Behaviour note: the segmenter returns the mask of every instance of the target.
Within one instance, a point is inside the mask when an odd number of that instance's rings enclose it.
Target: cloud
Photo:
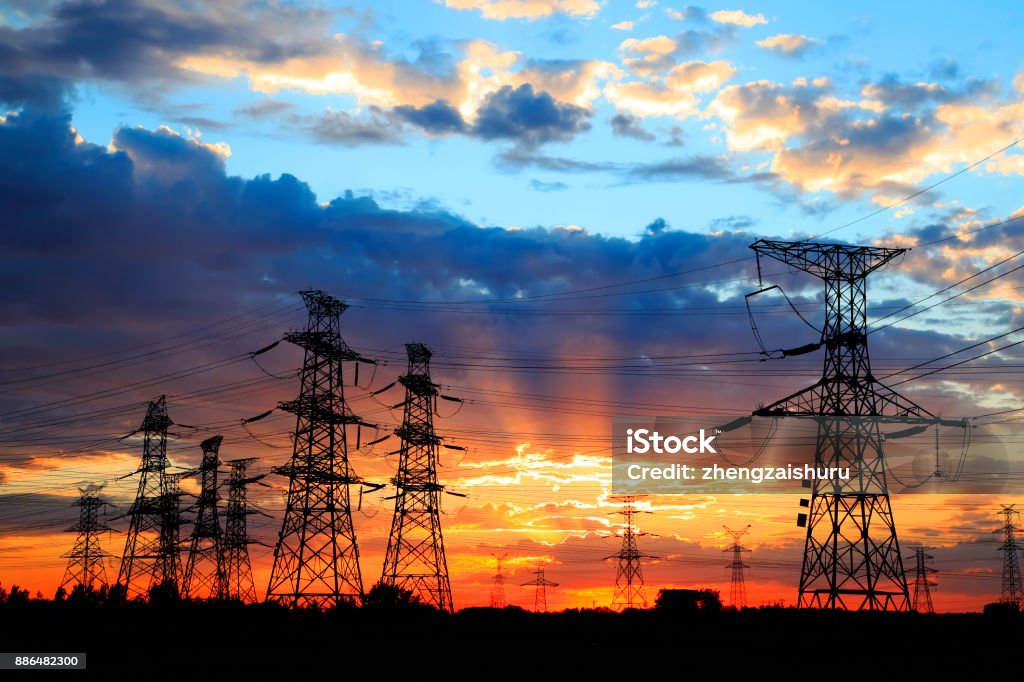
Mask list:
[[[905,84],[889,77],[863,86],[860,93],[867,99],[842,99],[828,79],[797,78],[789,85],[764,80],[724,87],[709,104],[706,111],[721,118],[729,150],[771,152],[770,171],[789,184],[805,192],[829,191],[847,198],[866,193],[911,193],[915,184],[936,173],[952,173],[957,164],[970,163],[988,155],[1024,133],[1024,103],[977,103],[970,93],[991,92],[987,81],[971,81],[956,91],[932,84]],[[996,163],[983,168],[989,172],[1016,172],[1014,163]]]
[[[257,119],[271,118],[285,113],[294,109],[294,105],[288,102],[266,98],[257,101],[250,104],[241,106],[234,109],[233,114],[238,117],[243,117]]]
[[[531,179],[530,186],[534,191],[549,192],[561,191],[567,189],[568,185],[562,182],[557,181],[551,182],[547,182],[536,179]]]
[[[720,157],[703,155],[682,159],[674,159],[642,165],[629,170],[629,177],[651,181],[675,181],[683,179],[692,178],[720,181],[731,180],[736,177],[733,170],[726,160]]]
[[[640,119],[626,114],[617,114],[611,119],[611,123],[613,134],[620,136],[629,137],[646,141],[652,141],[656,139],[654,134],[644,129],[640,123]]]
[[[484,18],[496,20],[519,19],[534,20],[549,17],[556,14],[565,14],[573,17],[588,18],[593,16],[600,10],[600,4],[594,0],[443,0],[447,7],[458,10],[479,10]]]
[[[779,34],[756,42],[757,46],[793,58],[802,58],[807,52],[822,44],[819,40],[800,34]]]
[[[756,25],[769,23],[762,14],[751,15],[746,13],[741,10],[720,10],[711,13],[709,16],[713,20],[720,23],[738,25],[746,28],[750,28]]]
[[[733,67],[726,61],[705,62],[695,60],[676,65],[662,77],[652,78],[648,80],[610,83],[605,87],[605,97],[619,109],[641,117],[652,116],[670,116],[685,118],[699,113],[701,101],[696,95],[716,90],[735,73]]]
[[[662,217],[658,217],[645,227],[644,234],[652,236],[657,235],[662,233],[669,229],[669,225]]]
[[[393,110],[394,114],[399,118],[415,125],[432,135],[441,135],[462,132],[466,130],[466,125],[459,111],[443,100],[438,100],[433,103],[418,108],[408,105],[397,106]]]
[[[590,129],[590,112],[578,106],[558,102],[547,92],[535,92],[529,83],[515,88],[505,86],[486,97],[478,112],[473,128],[473,133],[485,139],[509,139],[531,145],[557,140],[567,140],[579,133]]]
[[[633,30],[634,26],[634,21],[621,21],[611,26],[612,29],[624,31],[629,31]]]
[[[370,107],[366,115],[353,114],[347,111],[338,111],[330,109],[317,116],[297,115],[292,117],[292,125],[304,131],[319,142],[347,147],[356,147],[366,145],[402,144],[401,130],[392,118],[379,108]]]
[[[744,215],[730,215],[712,220],[709,224],[709,228],[714,231],[729,230],[744,230],[757,224],[758,220],[750,216]]]

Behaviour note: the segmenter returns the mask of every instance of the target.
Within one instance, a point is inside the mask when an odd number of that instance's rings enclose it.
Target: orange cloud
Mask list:
[[[644,82],[610,83],[605,87],[604,96],[621,111],[626,111],[639,116],[670,116],[685,118],[698,113],[700,104],[696,94],[716,90],[736,72],[728,62],[718,61],[709,63],[701,61],[690,61],[673,67],[663,78],[656,78]]]
[[[757,46],[772,51],[779,52],[787,56],[798,56],[820,43],[820,41],[802,34],[780,34],[756,42]]]
[[[763,14],[750,15],[741,10],[720,10],[709,14],[710,18],[715,21],[721,23],[738,25],[747,28],[760,24],[764,24],[768,23]]]
[[[600,4],[594,0],[443,0],[447,7],[458,10],[479,10],[484,18],[496,20],[519,19],[535,20],[557,14],[588,18],[593,16],[600,10]]]

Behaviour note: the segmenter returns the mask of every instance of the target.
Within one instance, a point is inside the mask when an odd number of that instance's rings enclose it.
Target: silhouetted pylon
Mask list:
[[[506,604],[504,584],[504,577],[502,571],[502,561],[507,557],[507,553],[500,556],[500,557],[492,553],[496,560],[496,572],[493,577],[490,595],[490,607],[498,609],[505,608]]]
[[[167,413],[165,396],[160,396],[157,400],[150,402],[143,422],[138,430],[143,432],[143,453],[140,465],[136,472],[140,477],[137,495],[128,512],[130,523],[117,582],[123,586],[129,599],[147,595],[151,587],[167,583],[177,585],[181,570],[180,561],[179,531],[180,527],[178,476],[166,473],[169,464],[166,452],[167,430],[173,423]]]
[[[432,382],[429,367],[431,351],[421,343],[405,344],[408,356],[408,371],[398,380],[406,389],[403,422],[395,432],[401,439],[396,476],[392,480],[396,489],[394,515],[383,567],[382,582],[413,592],[423,603],[430,604],[443,611],[454,612],[440,519],[441,504],[440,495],[444,490],[437,477],[437,449],[443,440],[434,432],[433,417],[437,409],[438,385]]]
[[[746,597],[744,569],[750,567],[742,561],[742,553],[752,551],[740,545],[740,538],[749,531],[751,526],[749,525],[739,530],[733,530],[723,526],[728,534],[732,536],[734,541],[732,546],[722,551],[732,552],[732,561],[725,566],[731,569],[730,604],[736,608],[743,608],[746,604]]]
[[[539,563],[534,573],[536,577],[532,580],[521,584],[521,586],[535,586],[534,601],[534,612],[547,612],[547,599],[546,588],[551,587],[557,587],[558,583],[547,580],[545,576],[545,566]]]
[[[995,532],[1002,533],[1004,540],[999,549],[1003,554],[1001,597],[1000,602],[1007,604],[1011,604],[1019,608],[1024,597],[1024,591],[1020,569],[1020,556],[1021,547],[1017,543],[1015,537],[1016,528],[1013,522],[1014,517],[1019,515],[1012,505],[1002,505],[1001,513],[1004,517],[1004,526]]]
[[[850,479],[815,479],[806,522],[805,546],[798,594],[800,607],[855,610],[909,610],[909,593],[887,484],[884,443],[878,419],[896,419],[901,423],[934,424],[939,419],[878,380],[872,372],[868,348],[866,277],[907,250],[825,243],[760,240],[750,246],[756,252],[822,279],[825,286],[825,315],[820,342],[792,350],[793,356],[824,348],[823,376],[812,385],[755,411],[753,415],[769,417],[814,417],[817,424],[815,467],[850,468]]]
[[[614,595],[611,608],[615,610],[622,610],[628,608],[647,608],[648,604],[646,596],[641,564],[641,559],[650,556],[639,552],[635,537],[642,534],[637,532],[634,517],[639,511],[635,508],[635,496],[625,496],[621,498],[623,508],[615,513],[623,516],[622,544],[619,552],[605,559],[617,559],[616,581]]]
[[[219,521],[218,508],[219,500],[218,475],[220,463],[218,455],[223,436],[218,435],[205,440],[200,444],[204,455],[198,470],[202,487],[197,502],[197,510],[190,541],[190,548],[182,583],[182,596],[186,598],[224,599],[227,595],[227,577],[222,544],[223,531]]]
[[[289,490],[282,525],[274,551],[274,558],[266,598],[293,607],[329,608],[343,603],[360,604],[364,594],[350,499],[350,486],[361,481],[352,468],[348,456],[348,427],[366,425],[348,408],[343,391],[343,363],[348,362],[374,362],[360,356],[347,345],[340,335],[340,316],[348,308],[345,303],[321,291],[302,291],[302,296],[309,314],[306,330],[287,332],[284,339],[304,349],[300,396],[296,400],[280,403],[279,408],[297,415],[291,462],[272,470],[288,478]]]
[[[912,610],[921,613],[935,613],[930,588],[937,585],[928,577],[938,571],[927,564],[934,556],[927,554],[928,547],[916,547],[913,558],[915,563],[915,572]]]
[[[248,546],[257,542],[248,536],[247,525],[247,516],[261,512],[247,502],[246,486],[261,481],[265,474],[252,477],[247,476],[247,468],[256,458],[234,459],[227,462],[231,470],[228,483],[228,500],[225,510],[225,531],[222,543],[224,558],[227,587],[227,598],[253,604],[257,599],[253,578]]]
[[[99,519],[106,503],[100,496],[102,486],[89,486],[80,489],[80,498],[72,504],[80,509],[78,523],[66,530],[78,534],[73,549],[63,556],[69,560],[60,588],[69,591],[79,584],[90,589],[107,584],[106,565],[106,558],[112,556],[103,550],[99,541],[99,534],[113,530]]]

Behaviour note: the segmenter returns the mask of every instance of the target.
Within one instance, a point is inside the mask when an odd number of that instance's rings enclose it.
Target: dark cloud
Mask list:
[[[233,112],[234,116],[258,119],[269,118],[283,114],[295,108],[294,105],[288,102],[270,99],[263,99],[256,102],[236,108]]]
[[[49,8],[48,16],[23,28],[0,26],[0,68],[6,82],[0,84],[0,96],[9,103],[52,101],[56,89],[65,97],[76,80],[107,80],[131,84],[154,94],[165,84],[195,81],[196,75],[178,65],[181,57],[197,55],[225,55],[258,62],[276,62],[292,57],[314,54],[324,49],[329,39],[321,28],[330,21],[326,10],[274,3],[246,3],[236,0],[196,7],[165,5],[137,0],[98,0],[90,2],[72,1],[58,3]]]
[[[700,155],[684,159],[674,159],[637,166],[628,172],[630,178],[653,181],[676,180],[694,178],[721,181],[735,179],[735,173],[728,162],[717,156]]]
[[[551,156],[521,145],[517,145],[500,153],[496,158],[496,163],[501,167],[512,170],[533,167],[555,172],[585,173],[590,172],[603,172],[624,170],[626,165],[613,162],[591,162],[562,157]]]
[[[467,127],[458,109],[443,100],[438,100],[432,103],[418,108],[413,106],[405,105],[395,107],[392,111],[397,118],[417,126],[432,135],[441,135],[464,132]]]
[[[930,77],[937,80],[954,80],[958,79],[960,75],[959,63],[947,56],[933,60],[929,65],[928,72]]]
[[[626,114],[621,113],[614,116],[610,121],[614,135],[629,137],[646,141],[652,141],[656,139],[655,135],[644,129],[639,118]]]
[[[531,179],[530,184],[532,190],[543,192],[551,192],[564,190],[568,187],[565,183],[557,181],[551,182],[547,182],[536,179]]]
[[[486,139],[507,139],[528,145],[538,145],[546,142],[572,139],[577,134],[590,129],[590,112],[582,107],[559,102],[546,91],[535,92],[532,85],[527,83],[515,88],[505,86],[487,96],[478,111],[472,133]]]
[[[708,227],[713,230],[743,230],[757,224],[757,219],[746,215],[730,215],[712,220]]]
[[[701,7],[687,5],[680,13],[682,21],[690,21],[696,23],[707,23],[709,19],[707,10]]]
[[[293,115],[290,119],[292,126],[302,130],[319,142],[349,147],[368,145],[395,144],[402,144],[402,129],[393,117],[383,110],[376,107],[368,107],[366,114],[356,114],[345,111],[328,110],[318,116]]]
[[[897,74],[885,74],[880,80],[864,85],[861,92],[867,97],[880,100],[888,105],[898,107],[904,110],[914,110],[926,105],[960,101],[967,101],[995,94],[999,91],[999,83],[993,80],[969,78],[951,88],[937,83],[910,82],[902,81]]]
[[[658,217],[645,227],[644,233],[651,236],[660,234],[669,229],[669,225],[662,217]]]

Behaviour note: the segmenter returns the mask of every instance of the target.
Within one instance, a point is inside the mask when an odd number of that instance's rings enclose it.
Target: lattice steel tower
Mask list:
[[[345,362],[369,362],[347,346],[340,333],[340,317],[347,307],[345,303],[321,291],[302,291],[302,296],[309,313],[307,330],[287,332],[283,338],[305,350],[300,395],[296,400],[280,403],[279,408],[296,415],[293,455],[288,465],[273,468],[274,473],[289,477],[289,490],[282,526],[274,551],[274,560],[266,598],[294,607],[328,608],[344,603],[361,603],[364,594],[350,500],[350,486],[360,482],[348,460],[348,426],[364,424],[346,404],[343,388],[343,366]]]
[[[496,560],[496,572],[492,580],[492,586],[490,594],[490,604],[491,608],[500,609],[505,608],[506,604],[504,584],[504,577],[502,571],[502,562],[508,555],[504,554],[500,557],[492,553]]]
[[[826,351],[822,378],[812,386],[756,411],[754,415],[813,417],[817,420],[816,466],[850,468],[850,480],[816,480],[813,488],[799,589],[799,606],[856,610],[908,610],[909,602],[908,588],[889,496],[883,452],[883,439],[877,419],[867,417],[895,417],[933,424],[936,417],[873,378],[868,351],[866,277],[906,250],[833,244],[758,240],[751,249],[820,278],[825,282],[826,315],[821,342]]]
[[[119,572],[118,583],[124,586],[129,599],[147,595],[150,588],[166,582],[177,584],[181,572],[179,537],[180,526],[178,477],[167,473],[169,462],[166,454],[167,430],[173,423],[167,413],[165,396],[160,396],[157,400],[150,402],[143,422],[139,429],[144,433],[142,461],[136,473],[140,475],[137,496],[128,512],[131,520]]]
[[[619,552],[605,559],[617,559],[616,582],[611,608],[616,611],[628,608],[648,608],[640,559],[651,556],[640,552],[636,541],[637,533],[634,517],[639,511],[635,508],[635,496],[625,496],[620,498],[623,504],[622,510],[613,513],[623,515],[622,543]]]
[[[80,509],[78,523],[66,530],[78,534],[73,549],[62,557],[70,559],[60,586],[68,592],[78,584],[88,588],[107,584],[106,565],[106,558],[112,556],[103,550],[99,541],[99,534],[113,530],[100,520],[100,516],[107,503],[100,496],[102,486],[90,486],[80,489],[80,498],[73,504]]]
[[[228,483],[228,500],[225,510],[225,531],[222,544],[223,549],[228,599],[251,603],[257,602],[248,546],[257,542],[248,536],[247,525],[247,517],[260,512],[247,502],[246,486],[261,481],[265,474],[253,477],[247,477],[247,468],[256,458],[233,459],[227,462],[231,470]]]
[[[995,532],[1003,534],[1003,544],[999,547],[999,551],[1003,552],[1002,581],[1000,602],[1007,604],[1011,604],[1019,608],[1024,598],[1024,588],[1022,588],[1022,578],[1020,568],[1020,552],[1022,548],[1016,541],[1015,537],[1016,527],[1013,523],[1014,516],[1019,516],[1013,505],[1002,505],[1001,513],[1004,517],[1004,526]]]
[[[534,572],[535,578],[528,582],[521,584],[521,586],[535,586],[534,603],[534,612],[547,612],[546,588],[551,587],[557,587],[558,583],[547,580],[545,576],[545,567],[541,563]]]
[[[723,551],[732,553],[732,561],[725,566],[731,569],[730,604],[737,609],[746,606],[746,595],[744,570],[750,567],[743,562],[743,553],[752,551],[740,545],[740,538],[748,532],[751,526],[749,525],[739,530],[733,530],[723,526],[728,534],[733,538],[733,545]]]
[[[397,472],[392,481],[396,488],[394,515],[383,568],[382,582],[413,591],[423,603],[430,604],[443,611],[454,612],[440,520],[440,495],[444,488],[437,480],[437,449],[442,440],[434,432],[433,420],[439,387],[431,381],[429,366],[431,352],[422,343],[406,344],[409,371],[398,380],[406,389],[403,423],[395,432],[401,439]]]
[[[182,597],[189,598],[225,599],[227,595],[227,577],[222,544],[223,532],[219,519],[218,506],[220,499],[218,484],[219,460],[218,453],[223,437],[218,435],[201,442],[203,457],[198,471],[201,483],[201,490],[197,502],[197,510],[190,541],[190,548],[182,583]]]
[[[915,563],[915,572],[912,610],[921,613],[935,613],[930,588],[936,586],[935,582],[930,580],[930,575],[938,572],[928,564],[934,557],[927,553],[928,547],[916,547],[913,558]]]

